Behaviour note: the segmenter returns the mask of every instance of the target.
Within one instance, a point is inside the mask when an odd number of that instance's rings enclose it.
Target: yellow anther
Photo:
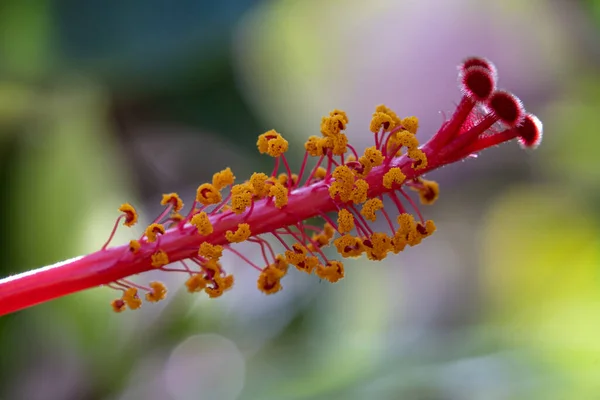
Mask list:
[[[433,220],[427,220],[425,225],[427,232],[427,236],[431,235],[432,234],[436,231],[437,228]]]
[[[123,213],[125,215],[125,219],[123,223],[124,226],[130,227],[136,224],[138,220],[138,216],[137,212],[134,207],[130,204],[128,203],[124,203],[119,207],[119,211]]]
[[[384,187],[388,189],[392,189],[396,185],[402,185],[406,177],[402,172],[400,168],[394,167],[384,174],[383,179],[383,183]]]
[[[155,242],[158,234],[162,234],[161,235],[165,233],[165,229],[163,225],[158,223],[154,223],[149,225],[146,229],[145,233],[148,242]]]
[[[425,154],[422,150],[418,149],[409,149],[408,153],[408,157],[409,157],[414,160],[414,162],[412,166],[414,169],[422,169],[427,167],[427,158]]]
[[[150,302],[157,302],[162,300],[166,298],[167,293],[167,289],[163,283],[154,281],[156,282],[152,282],[148,285],[152,288],[151,292],[147,293],[146,294],[146,300]]]
[[[363,172],[363,176],[365,176],[370,172],[372,168],[381,165],[383,162],[383,156],[381,152],[375,146],[371,146],[373,147],[366,148],[363,156],[359,157],[359,161],[364,168]]]
[[[397,230],[392,238],[392,251],[393,251],[395,255],[404,250],[407,244],[406,235],[401,232]]]
[[[336,167],[332,174],[334,180],[331,184],[329,188],[330,197],[335,200],[337,195],[342,202],[347,202],[351,199],[352,195],[352,191],[354,187],[354,176],[352,171],[347,165],[341,165]]]
[[[193,293],[202,291],[211,281],[206,279],[203,274],[194,274],[187,280],[185,284],[189,293]]]
[[[323,117],[321,123],[320,129],[323,136],[329,137],[333,137],[337,135],[346,128],[346,123],[344,122],[345,118],[341,115],[331,115],[328,117]]]
[[[347,233],[354,229],[355,225],[354,218],[353,214],[346,209],[342,209],[338,211],[338,229],[341,234]]]
[[[227,240],[232,243],[238,243],[246,241],[251,235],[250,226],[246,223],[239,223],[236,231],[234,232],[228,230],[225,235]]]
[[[129,245],[129,251],[135,254],[136,253],[140,250],[141,246],[140,242],[137,240],[130,240]]]
[[[285,271],[279,268],[274,264],[272,264],[263,269],[257,281],[257,286],[259,290],[266,294],[273,294],[281,290],[282,288],[280,281],[283,276],[285,275]]]
[[[324,151],[333,149],[334,145],[334,142],[333,137],[322,137],[320,142],[324,150]]]
[[[408,235],[408,234],[416,229],[416,223],[413,216],[411,214],[405,213],[400,213],[402,214],[398,215],[397,219],[399,226],[398,230],[401,234]]]
[[[253,199],[252,186],[249,184],[239,184],[233,186],[231,192],[231,209],[237,214],[242,214],[247,208],[251,206]]]
[[[399,227],[395,234],[392,242],[393,246],[393,251],[397,253],[403,250],[406,245],[414,246],[418,244],[425,238],[431,235],[436,229],[434,222],[430,220],[427,220],[424,225],[420,223],[416,223],[414,217],[406,212],[398,216]]]
[[[266,174],[262,173],[253,173],[251,177],[249,182],[252,188],[252,194],[257,198],[261,199],[267,196],[269,192],[270,187],[267,183],[269,178]]]
[[[382,200],[378,198],[373,198],[366,201],[363,206],[361,210],[361,214],[368,220],[375,222],[377,218],[375,212],[384,208]]]
[[[288,265],[289,265],[285,256],[281,254],[277,254],[276,257],[274,265],[277,268],[287,273],[288,269]]]
[[[432,235],[435,232],[436,228],[435,223],[431,220],[427,220],[424,225],[420,223],[419,222],[416,226],[416,230],[418,234],[421,238],[425,238]]]
[[[130,287],[124,293],[122,298],[123,300],[131,310],[135,310],[140,308],[142,305],[142,301],[138,296],[138,291],[136,288]]]
[[[278,182],[271,186],[269,191],[269,195],[273,197],[277,208],[281,208],[287,205],[288,201],[288,189],[280,183]]]
[[[316,180],[324,180],[327,175],[327,170],[323,167],[318,167],[315,171],[314,175],[313,175]]]
[[[406,147],[410,150],[413,149],[417,149],[419,145],[419,141],[413,134],[406,130],[403,130],[398,132],[393,136],[395,141],[402,146]]]
[[[234,276],[230,274],[222,278],[222,282],[220,282],[220,284],[222,288],[223,291],[229,290],[234,285],[235,281],[235,280]]]
[[[319,259],[315,256],[309,256],[304,259],[304,260],[300,262],[295,265],[297,269],[308,274],[311,274],[315,268],[319,265]]]
[[[327,146],[327,140],[323,138],[320,138],[316,136],[310,136],[305,143],[305,148],[309,155],[316,157],[324,156]]]
[[[214,174],[212,180],[212,184],[217,190],[221,190],[227,186],[231,185],[235,182],[235,177],[231,169],[229,167]]]
[[[354,183],[354,187],[351,195],[352,201],[356,204],[361,204],[367,201],[368,192],[369,186],[367,181],[363,179],[357,179]]]
[[[332,153],[335,155],[342,155],[346,153],[347,151],[348,139],[346,135],[342,133],[339,134],[332,138]]]
[[[437,182],[423,179],[419,179],[418,181],[420,184],[419,186],[411,187],[411,189],[419,193],[420,200],[422,204],[427,205],[432,205],[438,199],[439,195],[439,186]]]
[[[334,240],[334,244],[339,254],[340,254],[344,257],[357,257],[361,255],[364,250],[363,244],[361,239],[353,236],[346,234]]]
[[[202,263],[202,267],[205,272],[210,276],[213,276],[220,275],[222,271],[221,266],[221,264],[215,259],[211,258],[206,261],[206,262]]]
[[[414,116],[410,116],[410,117],[403,118],[401,121],[401,125],[408,131],[413,134],[416,134],[419,126],[419,122],[418,118]]]
[[[228,275],[224,277],[216,276],[214,278],[213,286],[208,286],[204,289],[210,298],[216,298],[221,296],[224,292],[232,287],[234,283],[234,279],[233,275]]]
[[[300,243],[296,243],[292,246],[292,250],[285,251],[285,255],[287,263],[297,266],[302,262],[306,260],[308,251],[306,247]]]
[[[407,245],[414,246],[419,244],[424,236],[417,230],[417,224],[413,216],[407,213],[402,213],[397,218],[399,225],[397,232],[398,235],[405,238]]]
[[[157,250],[151,257],[151,265],[156,268],[159,268],[168,264],[169,264],[169,259],[167,253],[162,250]]]
[[[271,130],[263,134],[258,137],[257,146],[261,154],[267,154],[273,157],[279,157],[288,150],[288,142],[278,133],[274,130]]]
[[[333,237],[336,231],[331,224],[327,223],[324,226],[322,233],[317,234],[313,234],[311,238],[311,243],[306,247],[312,252],[316,251],[316,247],[321,248],[328,245]]]
[[[183,220],[184,218],[184,216],[182,214],[178,213],[171,213],[169,217],[169,219],[173,222],[179,222]]]
[[[218,260],[222,255],[223,247],[219,245],[214,245],[208,242],[203,242],[200,246],[198,254],[204,258]]]
[[[114,312],[119,313],[125,311],[126,307],[126,306],[125,302],[121,299],[116,299],[111,302],[111,306]]]
[[[342,262],[338,261],[330,261],[325,265],[319,264],[317,267],[316,274],[319,278],[327,280],[332,283],[334,283],[338,281],[344,277],[344,267]]]
[[[277,180],[280,184],[287,187],[288,183],[289,177],[287,173],[282,173],[278,175]],[[298,175],[293,173],[292,174],[291,185],[294,186],[298,181]]]
[[[327,223],[325,223],[323,229],[322,235],[323,235],[329,240],[331,240],[335,234],[336,230],[335,229],[331,224]]]
[[[349,120],[346,113],[343,110],[335,109],[329,113],[330,117],[339,116],[342,118],[342,121],[344,124],[348,124]]]
[[[350,201],[352,194],[352,188],[349,188],[341,182],[333,181],[330,186],[328,190],[331,198],[337,201],[337,196],[342,202],[346,202]]]
[[[202,212],[196,214],[191,218],[190,223],[197,228],[199,234],[204,236],[209,235],[213,233],[213,227],[211,222],[206,212],[202,211]]]
[[[343,183],[346,185],[353,184],[354,182],[354,176],[351,169],[347,166],[345,165],[341,165],[337,167],[333,171],[332,175],[335,180],[335,181]]]
[[[364,156],[360,157],[359,162],[364,165],[368,165],[374,167],[381,165],[383,162],[383,156],[380,150],[379,150],[374,146],[365,149]]]
[[[162,196],[161,205],[165,206],[170,204],[172,207],[173,212],[177,212],[181,210],[183,207],[183,202],[177,193],[170,193],[168,194],[163,194]]]
[[[387,255],[388,252],[392,250],[392,238],[386,234],[381,232],[375,232],[368,238],[370,239],[363,240],[363,243],[367,257],[371,260],[379,261],[384,259]]]
[[[395,122],[391,116],[382,112],[375,112],[372,117],[370,125],[370,130],[374,133],[378,133],[383,127],[383,131],[388,132],[395,127]]]
[[[222,199],[220,192],[213,184],[204,183],[198,187],[197,192],[196,200],[201,204],[205,205],[216,204],[220,203]]]
[[[375,111],[378,112],[384,113],[390,116],[396,125],[400,125],[401,121],[400,119],[394,111],[382,104],[382,105],[377,106]]]

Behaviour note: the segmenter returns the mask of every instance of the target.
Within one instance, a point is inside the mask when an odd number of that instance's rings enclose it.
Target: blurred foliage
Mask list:
[[[231,32],[235,24],[243,13],[258,1],[254,0],[224,0],[219,2],[186,0],[178,2],[177,7],[173,7],[171,2],[163,0],[148,0],[143,4],[132,2],[107,4],[103,1],[93,0],[82,2],[71,0],[58,2],[56,8],[58,32],[64,56],[71,66],[104,76],[119,85],[134,86],[146,90],[158,87],[166,90],[173,83],[187,78],[206,79],[223,64],[219,62],[228,55]]]
[[[559,194],[551,187],[533,185],[514,189],[499,199],[490,212],[486,226],[484,262],[487,267],[484,276],[484,292],[489,300],[491,325],[506,344],[511,347],[531,349],[547,367],[555,370],[569,385],[547,388],[546,398],[591,398],[600,391],[598,379],[600,350],[597,339],[600,332],[600,320],[594,317],[600,312],[600,225],[589,209],[581,201],[566,194]]]
[[[593,20],[595,21],[597,25],[600,25],[600,1],[598,0],[585,0],[584,2],[586,3],[590,10],[591,15]]]
[[[409,2],[378,0],[368,7],[358,0],[348,2],[227,0],[170,2],[155,0],[141,2],[6,0],[0,6],[0,189],[2,277],[97,249],[104,243],[121,201],[133,201],[150,217],[162,190],[190,193],[219,166],[231,164],[241,177],[265,160],[253,160],[256,134],[273,127],[286,133],[293,144],[317,129],[320,115],[333,106],[360,110],[368,118],[363,102],[373,93],[402,104],[446,96],[446,87],[436,84],[437,70],[483,48],[496,53],[510,72],[514,54],[531,54],[530,76],[508,76],[508,84],[519,84],[547,128],[544,145],[532,155],[518,153],[522,164],[512,164],[516,153],[504,149],[490,150],[490,156],[458,166],[458,176],[442,175],[443,195],[460,187],[458,209],[445,211],[442,198],[434,209],[444,221],[428,248],[412,249],[385,266],[358,260],[348,263],[345,281],[332,286],[292,273],[281,296],[268,298],[256,293],[250,272],[223,301],[204,301],[175,288],[182,282],[169,276],[170,302],[117,317],[108,306],[112,292],[102,287],[0,318],[0,398],[12,400],[93,399],[191,399],[202,398],[285,399],[563,399],[593,399],[598,394],[600,314],[600,165],[597,159],[600,94],[599,67],[582,54],[570,23],[598,25],[598,1],[568,2],[589,20],[563,20],[559,0],[536,1],[534,6],[512,1],[496,16],[497,3],[468,0]],[[399,84],[422,74],[434,96],[423,97]],[[525,20],[532,35],[517,43],[506,33]],[[385,78],[383,87],[372,87],[366,77]],[[119,231],[115,242],[126,241],[132,232]],[[403,45],[398,49],[393,35],[400,35]],[[413,23],[407,33],[400,22]],[[493,30],[482,27],[492,18]]]
[[[16,0],[3,1],[0,7],[0,55],[0,71],[12,78],[20,80],[34,79],[48,73],[58,58],[56,52],[58,46],[55,39],[55,27],[53,19],[53,10],[52,3],[48,0],[36,0],[24,2]]]
[[[600,106],[600,80],[597,75],[581,74],[577,82],[572,85],[562,98],[558,98],[555,102],[551,103],[550,122],[556,127],[557,131],[564,132],[568,139],[548,138],[549,146],[542,150],[548,155],[542,160],[550,171],[564,180],[569,188],[591,207],[600,218],[600,169],[598,165],[596,148],[600,145],[600,136],[590,134],[600,125],[600,116],[597,111]]]

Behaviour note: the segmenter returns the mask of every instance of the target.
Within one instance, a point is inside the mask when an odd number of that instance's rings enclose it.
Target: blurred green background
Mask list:
[[[117,400],[258,399],[600,399],[600,61],[600,2],[595,0],[340,0],[100,1],[3,0],[0,4],[0,171],[1,277],[101,248],[123,201],[134,203],[148,222],[159,212],[160,193],[176,191],[191,200],[198,185],[224,166],[231,166],[240,179],[272,165],[255,150],[256,135],[274,127],[290,140],[292,162],[299,165],[304,137],[318,132],[320,117],[335,107],[349,112],[349,136],[360,150],[372,142],[367,127],[374,107],[383,102],[402,115],[418,115],[422,140],[433,134],[461,96],[456,86],[456,64],[469,55],[489,56],[499,68],[501,86],[514,92],[545,123],[544,143],[536,152],[524,152],[514,143],[487,151],[482,157],[429,174],[441,184],[442,196],[435,206],[422,210],[439,225],[436,234],[419,246],[378,264],[360,260],[347,264],[347,277],[333,286],[294,271],[284,280],[285,291],[267,298],[255,289],[256,273],[233,258],[227,258],[237,279],[235,288],[217,301],[186,293],[177,274],[143,275],[144,282],[156,278],[168,282],[169,301],[117,316],[108,305],[116,293],[106,288],[94,289],[0,318],[0,400],[111,399]],[[124,243],[132,233],[120,229],[115,241]],[[258,258],[252,246],[245,253]]]

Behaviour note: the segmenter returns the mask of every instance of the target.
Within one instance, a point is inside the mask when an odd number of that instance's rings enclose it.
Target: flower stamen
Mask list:
[[[427,143],[421,146],[417,137],[420,122],[414,115],[402,118],[385,105],[377,106],[368,127],[375,143],[360,153],[349,143],[345,132],[349,119],[343,111],[334,110],[322,118],[319,128],[321,136],[310,136],[304,145],[305,153],[298,174],[293,172],[285,156],[290,144],[275,129],[258,136],[257,145],[259,152],[274,158],[274,167],[271,174],[255,172],[243,183],[234,184],[236,178],[229,167],[213,175],[212,182],[199,184],[191,210],[185,218],[179,214],[184,204],[176,193],[165,194],[161,202],[166,208],[145,231],[146,240],[130,241],[127,257],[142,258],[150,268],[189,274],[185,285],[190,293],[203,291],[211,298],[219,297],[234,284],[234,277],[223,270],[220,260],[224,251],[229,251],[258,272],[256,288],[268,295],[282,291],[281,279],[287,275],[289,265],[333,283],[343,278],[345,274],[343,262],[326,258],[323,248],[332,245],[342,258],[364,257],[377,262],[417,244],[437,230],[432,220],[425,220],[415,201],[405,189],[410,188],[423,205],[432,205],[439,198],[439,184],[422,176],[429,171],[468,157],[474,153],[513,139],[518,139],[522,147],[535,148],[542,138],[542,125],[535,116],[526,113],[519,99],[511,93],[496,88],[497,74],[494,66],[486,59],[473,57],[464,61],[459,69],[459,83],[463,96],[452,116]],[[164,285],[154,282],[146,290],[119,279],[115,284],[125,295],[110,304],[116,312],[141,307],[137,289],[146,291],[146,300],[153,302],[166,296]],[[242,242],[253,243],[259,249],[265,266],[258,265],[233,246]],[[126,203],[120,209],[123,214],[116,220],[129,226],[137,221],[137,213]],[[184,268],[166,268],[167,263],[189,259],[193,264]],[[377,212],[388,222],[384,233],[376,229]],[[307,163],[313,156],[317,163],[309,170]],[[307,221],[315,217],[322,219],[322,224]],[[220,191],[232,187],[224,198]],[[262,235],[270,235],[274,243],[267,241]],[[405,204],[410,204],[411,213],[407,212]],[[385,205],[384,196],[392,200]]]

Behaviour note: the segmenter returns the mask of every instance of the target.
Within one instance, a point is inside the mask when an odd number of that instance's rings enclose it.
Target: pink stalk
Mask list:
[[[151,264],[151,256],[157,249],[157,243],[145,242],[136,254],[130,253],[128,245],[123,245],[101,250],[85,256],[78,257],[35,270],[12,276],[0,280],[0,315],[6,314],[76,292],[110,283],[126,277],[154,269]],[[211,218],[214,228],[213,234],[203,237],[198,235],[196,227],[186,224],[183,229],[173,228],[160,237],[160,248],[169,254],[169,260],[173,262],[189,258],[197,254],[197,249],[203,241],[222,245],[229,244],[224,235],[227,230],[235,230],[239,223],[248,223],[253,235],[265,234],[300,221],[318,216],[320,212],[330,212],[337,209],[335,202],[330,198],[326,182],[322,181],[293,190],[290,194],[285,213],[272,205],[270,199],[263,199],[255,202],[254,209],[249,218],[232,213],[220,214]],[[385,171],[380,167],[368,178],[375,195],[388,191],[379,184]],[[407,175],[416,177],[419,170],[411,170],[409,158],[401,157],[393,161],[392,166],[402,166]]]

